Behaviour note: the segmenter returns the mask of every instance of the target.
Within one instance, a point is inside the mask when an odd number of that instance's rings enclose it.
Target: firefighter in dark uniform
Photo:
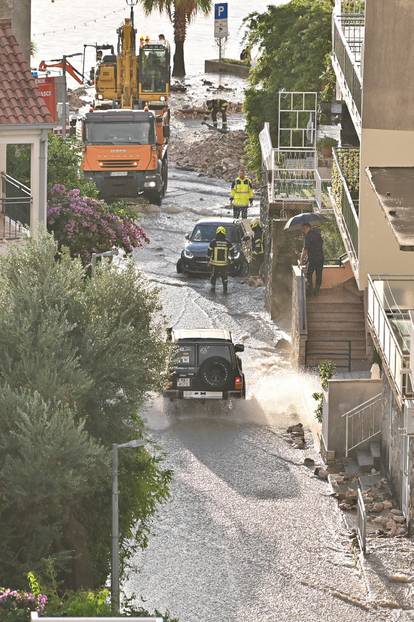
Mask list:
[[[228,102],[222,99],[215,99],[206,101],[208,113],[211,114],[213,125],[216,129],[218,126],[217,120],[218,114],[221,114],[222,124],[222,130],[228,130],[227,118],[227,114]],[[207,117],[204,118],[207,120]]]
[[[228,270],[234,251],[233,245],[226,238],[226,230],[224,226],[219,226],[216,231],[216,235],[215,239],[211,241],[208,249],[209,263],[212,269],[211,274],[211,285],[212,291],[215,291],[216,281],[218,277],[221,278],[223,287],[223,293],[227,293],[228,279]]]
[[[251,271],[251,275],[259,275],[263,264],[264,254],[264,235],[262,227],[259,220],[253,220],[251,227],[253,232],[252,245],[252,256]]]
[[[252,182],[250,178],[245,175],[245,170],[241,168],[238,176],[233,182],[231,188],[231,193],[230,202],[233,207],[233,218],[239,218],[241,213],[242,220],[247,218],[247,210],[253,203],[254,194]]]

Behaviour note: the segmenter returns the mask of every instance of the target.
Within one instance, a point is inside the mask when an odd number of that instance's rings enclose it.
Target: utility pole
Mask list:
[[[62,114],[62,136],[64,140],[66,137],[66,110],[67,94],[67,90],[66,67],[66,55],[62,55],[62,66],[64,87],[63,91]]]
[[[82,56],[82,53],[73,53],[75,54],[62,55],[62,59],[52,59],[52,62],[57,62],[62,63],[62,72],[64,85],[64,89],[62,101],[62,136],[65,140],[66,136],[67,114],[66,112],[67,100],[67,82],[66,73],[67,59],[79,56]]]

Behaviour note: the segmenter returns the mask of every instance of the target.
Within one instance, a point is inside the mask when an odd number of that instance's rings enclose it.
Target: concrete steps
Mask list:
[[[368,365],[366,358],[366,334],[363,295],[357,288],[354,279],[349,281],[335,288],[321,291],[319,295],[307,298],[307,311],[308,337],[306,351],[306,358],[307,366],[316,367],[323,360],[331,360],[338,369],[347,369],[349,364],[349,341],[351,348],[351,370],[364,370]]]

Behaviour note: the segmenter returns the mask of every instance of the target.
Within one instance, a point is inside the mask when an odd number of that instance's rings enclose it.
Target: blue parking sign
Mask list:
[[[227,20],[228,18],[228,4],[227,2],[225,3],[218,3],[214,5],[215,15],[215,20]]]

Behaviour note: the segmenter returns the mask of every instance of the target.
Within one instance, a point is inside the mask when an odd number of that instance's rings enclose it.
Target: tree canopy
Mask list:
[[[257,62],[250,75],[250,84],[246,92],[245,107],[247,119],[247,129],[249,136],[249,156],[251,164],[258,170],[260,166],[260,149],[258,141],[258,134],[262,129],[265,121],[270,122],[274,137],[277,130],[277,116],[278,92],[282,89],[289,91],[319,91],[323,88],[326,77],[325,73],[331,47],[331,30],[332,0],[292,0],[286,4],[275,6],[269,6],[265,13],[253,13],[245,20],[248,28],[247,40],[249,45],[258,50]]]
[[[24,575],[29,570],[40,571],[45,559],[53,558],[66,588],[92,587],[102,585],[108,575],[110,556],[111,493],[110,450],[112,444],[144,437],[144,426],[138,411],[150,391],[161,390],[168,348],[162,337],[163,327],[157,320],[160,308],[157,294],[130,262],[124,270],[117,270],[107,263],[99,267],[94,278],[88,279],[79,260],[73,260],[65,253],[56,261],[57,246],[51,237],[41,237],[11,251],[0,259],[0,502],[0,576],[7,577],[10,586],[24,587]],[[159,503],[167,497],[171,472],[163,466],[161,453],[142,448],[120,452],[121,529],[122,543],[131,538],[136,546],[145,546],[154,514]]]

